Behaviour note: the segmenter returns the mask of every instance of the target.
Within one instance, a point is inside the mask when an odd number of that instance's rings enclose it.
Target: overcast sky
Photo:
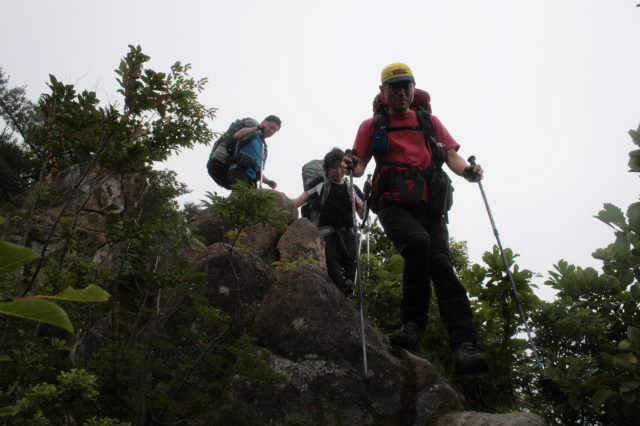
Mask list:
[[[372,115],[371,102],[378,91],[381,70],[391,62],[406,62],[414,72],[418,87],[431,93],[433,112],[461,145],[460,153],[465,159],[474,154],[486,172],[483,183],[503,246],[520,254],[518,265],[543,275],[533,282],[541,285],[560,258],[581,267],[601,267],[590,253],[613,242],[613,231],[594,217],[606,202],[625,208],[638,199],[638,176],[627,172],[628,152],[635,148],[627,132],[640,124],[640,10],[637,0],[485,0],[481,1],[423,0],[384,1],[374,0],[171,1],[3,0],[0,19],[0,64],[14,86],[25,86],[32,101],[45,91],[49,73],[81,90],[95,90],[103,103],[119,101],[114,71],[132,43],[152,58],[147,67],[164,72],[176,61],[193,64],[192,76],[211,80],[200,101],[206,106],[219,108],[217,119],[209,124],[214,131],[224,131],[235,118],[250,116],[260,120],[272,113],[283,119],[282,131],[269,140],[269,159],[264,174],[278,182],[278,189],[293,198],[302,193],[301,166],[310,159],[320,158],[333,147],[351,148],[359,123]],[[497,243],[478,186],[454,176],[455,199],[450,218],[450,236],[468,242],[471,262],[482,264],[482,254]],[[206,190],[226,194],[208,177],[205,166],[211,147],[199,146],[158,167],[175,170],[193,192],[180,201],[202,201]],[[542,289],[538,294],[546,298],[550,293]],[[373,161],[366,172],[373,173]]]

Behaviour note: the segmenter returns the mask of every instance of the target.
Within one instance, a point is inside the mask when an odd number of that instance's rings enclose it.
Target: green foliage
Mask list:
[[[0,274],[6,274],[15,272],[19,267],[40,256],[36,252],[26,247],[20,246],[4,241],[0,241],[0,256],[2,256],[3,262],[0,266]]]
[[[206,124],[206,120],[215,118],[215,109],[202,106],[197,99],[198,93],[202,92],[207,82],[206,77],[197,81],[187,76],[192,65],[178,62],[171,66],[171,71],[168,75],[144,68],[144,64],[151,58],[141,52],[141,47],[130,46],[130,51],[115,72],[120,76],[117,80],[122,88],[118,90],[124,97],[124,114],[123,119],[134,132],[129,135],[128,142],[131,143],[127,157],[131,157],[132,152],[146,153],[150,162],[166,160],[173,152],[177,152],[181,149],[190,149],[197,143],[209,144],[212,140],[213,134]]]
[[[69,286],[63,293],[51,296],[37,295],[18,298],[12,298],[5,301],[0,299],[0,313],[51,324],[72,332],[73,328],[66,312],[59,306],[44,299],[53,299],[80,302],[99,302],[107,300],[109,294],[93,284],[82,290],[75,290]],[[0,274],[7,274],[15,271],[20,267],[32,260],[39,257],[33,250],[4,241],[0,241],[0,258],[4,259],[0,269]],[[4,221],[1,217],[0,224]]]
[[[638,173],[640,170],[640,150],[634,150],[629,153],[630,159],[628,165],[630,169],[629,171]],[[636,146],[640,147],[640,127],[636,130],[632,130],[634,129],[629,130],[629,134],[631,137],[633,142]]]
[[[205,121],[215,117],[215,108],[206,108],[198,102],[198,95],[207,83],[206,79],[195,80],[188,75],[191,66],[175,62],[169,74],[159,73],[144,67],[150,58],[142,53],[140,46],[129,46],[130,50],[116,71],[121,88],[119,92],[124,98],[124,110],[120,111],[114,106],[101,107],[94,91],[77,92],[73,85],[65,85],[50,74],[49,87],[52,93],[42,95],[36,109],[40,119],[39,146],[35,147],[39,157],[47,159],[49,170],[62,170],[72,165],[96,160],[103,167],[116,173],[149,171],[154,162],[166,160],[171,154],[183,149],[191,149],[196,143],[209,144],[214,138]]]
[[[287,418],[283,424],[283,426],[314,426],[315,424],[311,415],[307,414],[303,416],[291,416],[287,417]]]
[[[257,339],[253,338],[247,334],[243,334],[239,340],[233,345],[223,346],[231,356],[233,363],[228,363],[224,369],[225,374],[229,376],[235,376],[242,379],[250,380],[254,383],[262,383],[276,387],[285,386],[288,382],[288,376],[280,373],[274,373],[264,360],[256,356],[256,352],[260,352],[265,355],[272,354],[264,348],[257,346]]]
[[[207,81],[189,78],[190,66],[177,62],[166,75],[145,68],[149,58],[133,46],[116,71],[124,104],[102,106],[93,91],[80,92],[50,76],[49,91],[31,111],[33,132],[15,130],[30,147],[22,152],[45,161],[43,170],[54,180],[59,172],[73,165],[82,164],[73,175],[73,188],[79,188],[91,178],[96,180],[85,187],[98,188],[104,180],[118,173],[134,173],[135,185],[128,197],[137,197],[125,207],[106,204],[101,211],[105,221],[79,216],[75,205],[80,195],[74,190],[64,194],[36,189],[28,207],[2,206],[9,217],[6,226],[18,229],[40,223],[39,215],[55,204],[60,212],[41,251],[47,255],[29,263],[21,248],[2,244],[0,249],[17,253],[1,279],[0,294],[8,300],[20,293],[31,303],[60,303],[68,313],[67,324],[80,323],[72,354],[88,373],[59,373],[69,371],[69,350],[60,331],[11,316],[4,322],[0,347],[0,415],[12,416],[13,424],[78,424],[95,426],[185,423],[195,414],[228,410],[246,425],[243,406],[225,397],[227,384],[235,379],[266,386],[281,386],[287,378],[272,371],[264,360],[268,352],[247,337],[230,336],[228,331],[233,318],[225,316],[208,301],[194,296],[203,276],[190,266],[189,250],[198,242],[188,230],[184,212],[179,212],[175,198],[187,192],[185,186],[177,182],[175,172],[151,171],[152,164],[196,143],[210,144],[213,135],[205,121],[214,117],[215,109],[202,106],[197,99]],[[254,223],[285,229],[286,212],[275,211],[275,194],[237,192],[246,198],[224,205],[238,209],[238,202],[251,207],[236,233],[242,236],[242,229]],[[164,328],[165,314],[174,308],[185,322],[166,332]],[[96,293],[98,286],[108,288],[113,297],[100,305],[74,303],[106,297]],[[100,265],[95,259],[97,242],[109,252]],[[77,284],[88,286],[83,290],[64,289]],[[19,278],[12,271],[25,265]]]
[[[299,257],[298,259],[292,262],[289,262],[285,260],[281,261],[274,261],[271,265],[275,268],[279,270],[286,271],[294,271],[300,263],[308,263],[318,267],[318,263],[315,259]]]
[[[227,198],[206,191],[207,200],[202,201],[203,205],[214,212],[221,220],[230,225],[235,229],[232,242],[232,246],[236,245],[243,231],[251,226],[260,224],[264,227],[269,226],[284,231],[287,227],[288,212],[278,207],[278,197],[275,191],[265,191],[251,187],[243,182],[239,181],[232,186],[232,192]]]
[[[108,417],[99,418],[93,417],[82,422],[82,426],[131,426],[131,422],[121,422],[120,420]]]
[[[514,261],[518,256],[508,248],[504,249],[507,265],[504,264],[504,260],[498,246],[494,245],[491,252],[485,252],[483,256],[486,267],[475,264],[460,273],[461,281],[468,291],[474,313],[474,324],[478,333],[480,350],[488,357],[490,364],[490,373],[481,378],[471,376],[458,379],[472,405],[479,410],[493,412],[505,412],[522,409],[528,406],[529,400],[534,392],[531,387],[536,368],[535,361],[527,341],[520,336],[525,330],[516,297],[520,300],[524,312],[527,317],[539,306],[540,301],[533,291],[536,286],[530,282],[535,275],[529,270],[520,268]],[[517,297],[507,273],[507,268],[511,269],[511,274],[517,293]],[[444,364],[452,371],[450,361]]]
[[[198,203],[190,201],[188,201],[184,203],[183,208],[183,212],[187,221],[190,221],[194,216],[197,213],[202,209],[200,205]]]
[[[0,203],[9,202],[16,196],[22,193],[36,182],[39,174],[39,160],[28,157],[23,147],[14,139],[10,139],[6,136],[0,134]]]
[[[69,425],[81,423],[85,425],[103,426],[112,425],[127,425],[115,419],[105,418],[88,417],[99,393],[96,389],[97,385],[97,377],[81,369],[72,369],[68,372],[60,371],[55,384],[41,383],[30,388],[18,402],[12,414],[15,415],[14,423],[20,425]]]
[[[399,254],[397,250],[391,241],[386,235],[383,229],[379,225],[377,217],[376,217],[372,224],[367,229],[370,247],[370,253],[384,259],[390,258],[394,254]],[[361,230],[360,238],[362,239],[366,238]]]
[[[404,261],[400,255],[393,255],[388,260],[372,254],[372,255],[361,255],[362,283],[365,315],[369,322],[384,333],[390,333],[401,325],[400,312],[399,308],[402,295],[402,273]],[[358,289],[349,281],[346,285],[351,290],[352,298],[356,303],[358,295]]]
[[[596,217],[613,229],[615,241],[607,247],[594,251],[593,257],[603,261],[602,275],[592,268],[581,269],[562,260],[550,272],[550,279],[545,283],[558,291],[557,299],[550,303],[544,303],[532,318],[537,325],[536,342],[546,355],[548,362],[547,374],[558,386],[541,393],[540,401],[551,409],[547,419],[555,423],[600,425],[611,424],[632,426],[640,422],[637,406],[640,395],[640,371],[637,360],[640,355],[640,203],[632,203],[625,212],[617,206],[606,204]],[[640,151],[630,151],[630,172],[640,172],[639,162]],[[640,145],[640,128],[629,132],[635,144]]]
[[[497,246],[484,254],[485,267],[476,264],[469,266],[466,242],[451,240],[450,244],[454,268],[469,292],[475,315],[474,322],[480,338],[480,349],[488,355],[491,365],[491,371],[488,375],[454,376],[448,333],[441,320],[436,296],[432,297],[429,312],[429,321],[421,342],[418,347],[418,353],[430,361],[462,390],[474,410],[496,412],[506,412],[530,407],[532,398],[536,391],[531,384],[535,379],[537,369],[533,358],[528,354],[529,348],[527,341],[519,337],[523,326],[503,260]],[[402,297],[402,278],[404,261],[384,234],[378,227],[372,227],[372,235],[376,235],[376,243],[372,252],[384,254],[361,255],[365,315],[369,321],[381,331],[388,334],[401,326],[400,305]],[[530,280],[535,276],[531,271],[519,268],[515,261],[517,257],[510,249],[505,249],[506,254],[524,310],[528,314],[539,306],[540,301],[533,291],[535,287]],[[352,300],[357,304],[357,289],[352,286]]]
[[[42,163],[42,159],[33,155],[33,147],[38,144],[38,138],[36,130],[38,126],[38,120],[32,104],[26,97],[26,91],[24,87],[8,88],[9,79],[0,67],[0,118],[4,121],[5,126],[0,133],[0,203],[9,202],[16,196],[20,194],[37,181]]]

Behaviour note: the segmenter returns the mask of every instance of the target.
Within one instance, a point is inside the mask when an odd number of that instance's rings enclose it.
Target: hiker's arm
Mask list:
[[[298,197],[294,199],[291,199],[291,200],[297,208],[298,207],[302,206],[308,199],[309,197],[309,193],[306,191],[305,191]]]
[[[268,179],[262,172],[262,181],[273,189],[274,189],[277,187],[277,183],[275,181]]]
[[[481,180],[483,177],[483,170],[479,164],[474,166],[470,165],[459,155],[455,149],[451,149],[447,151],[447,166],[456,174],[463,177],[469,181],[469,182],[473,182],[477,180]],[[465,171],[468,171],[468,175],[465,175]]]
[[[364,217],[364,201],[360,201],[356,206],[356,210],[360,219],[363,219]]]
[[[259,125],[258,126],[248,127],[249,128],[244,128],[236,132],[233,136],[235,140],[241,140],[243,139],[247,136],[255,132],[260,130]]]

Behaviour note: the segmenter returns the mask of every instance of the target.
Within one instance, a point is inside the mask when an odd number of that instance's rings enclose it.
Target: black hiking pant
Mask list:
[[[450,343],[454,345],[464,342],[476,343],[477,335],[472,323],[472,311],[466,290],[456,276],[453,267],[449,247],[449,235],[444,216],[432,214],[428,204],[410,205],[381,199],[377,214],[387,235],[398,249],[405,261],[403,275],[402,322],[414,321],[423,331],[427,323],[432,281],[435,289],[442,321],[449,334]]]
[[[356,256],[355,258],[356,248],[355,237],[351,228],[340,228],[324,238],[325,244],[325,248],[326,262],[329,275],[334,283],[342,293],[345,293],[345,281],[349,279],[355,282],[356,266]]]
[[[228,171],[227,178],[227,186],[230,186],[234,184],[238,181],[241,181],[245,183],[250,187],[256,187],[256,181],[247,174],[244,169],[240,167],[237,167]]]

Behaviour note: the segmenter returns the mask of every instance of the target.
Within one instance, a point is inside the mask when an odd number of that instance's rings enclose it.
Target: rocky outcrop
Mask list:
[[[301,218],[290,200],[278,192],[280,208],[290,211],[288,231],[254,225],[241,242],[250,249],[229,248],[227,237],[229,227],[206,210],[193,217],[194,232],[204,240],[203,246],[192,248],[190,256],[196,271],[203,273],[200,286],[186,288],[174,286],[159,294],[153,306],[162,307],[162,314],[152,320],[155,333],[183,337],[178,348],[156,355],[169,368],[190,362],[194,366],[184,387],[201,387],[219,380],[225,381],[221,387],[230,401],[244,406],[251,417],[278,423],[290,416],[310,416],[319,424],[331,424],[330,419],[339,419],[342,424],[369,425],[420,425],[443,426],[468,425],[501,426],[514,425],[541,426],[545,424],[540,417],[530,413],[490,414],[469,412],[464,396],[426,360],[406,351],[390,348],[388,338],[365,322],[363,340],[359,309],[333,285],[326,271],[323,241],[318,231],[307,219]],[[42,244],[51,233],[56,217],[68,211],[88,218],[86,238],[94,260],[108,270],[115,269],[126,248],[119,244],[109,245],[101,238],[105,215],[101,206],[111,204],[123,216],[137,202],[133,191],[142,184],[135,176],[101,176],[98,172],[81,187],[72,184],[82,170],[78,168],[67,172],[47,187],[52,194],[75,193],[74,201],[66,204],[52,203],[39,223],[29,229],[15,229],[8,239],[28,235],[27,242],[32,247]],[[246,333],[267,351],[256,350],[254,354],[276,372],[286,376],[287,384],[274,387],[234,375],[222,378],[200,361],[210,346],[187,337],[183,329],[229,343]],[[79,330],[70,343],[73,361],[82,362],[86,339],[103,340],[110,319],[106,316],[88,329]],[[203,304],[218,309],[230,318],[229,329],[204,316],[189,315]],[[194,424],[203,425],[225,424],[223,408],[213,413],[188,413]],[[293,271],[274,270],[271,265],[275,261],[292,263],[310,257],[318,266],[301,261]],[[20,208],[27,209],[35,195],[26,194]],[[129,303],[127,294],[116,295],[123,304]],[[55,241],[49,241],[51,251],[56,247]]]
[[[541,417],[532,413],[523,412],[517,413],[495,414],[472,412],[455,412],[446,414],[439,418],[435,426],[546,426],[547,424]]]
[[[2,239],[21,245],[26,245],[45,256],[49,256],[61,248],[59,241],[51,237],[60,230],[60,218],[71,218],[76,222],[74,227],[79,230],[79,244],[89,251],[97,251],[105,245],[104,232],[105,207],[110,207],[109,211],[126,217],[131,209],[140,199],[145,180],[142,176],[134,174],[118,175],[110,174],[98,167],[86,165],[77,165],[47,177],[15,200],[15,207],[26,216],[32,214],[32,218],[25,226],[19,227],[4,226],[2,234]]]

